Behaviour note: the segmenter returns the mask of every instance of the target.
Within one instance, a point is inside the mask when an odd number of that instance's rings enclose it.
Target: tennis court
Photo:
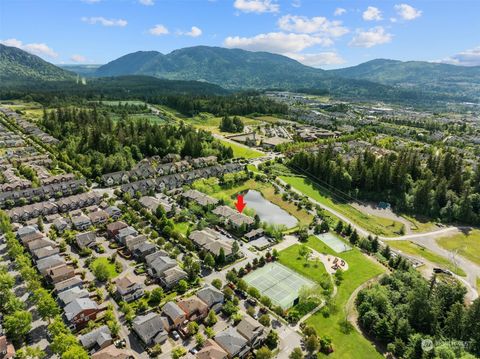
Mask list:
[[[348,251],[352,249],[352,248],[333,234],[331,233],[322,233],[324,234],[317,235],[315,236],[319,239],[337,253],[340,253]]]
[[[302,276],[296,272],[278,263],[270,263],[262,267],[257,269],[243,278],[248,285],[258,289],[261,294],[270,298],[273,304],[281,306],[283,309],[287,309],[294,305],[297,302],[300,289],[304,286],[310,287],[315,285],[312,281]]]

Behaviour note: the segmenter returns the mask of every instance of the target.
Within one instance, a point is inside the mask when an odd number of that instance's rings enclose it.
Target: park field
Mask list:
[[[458,250],[458,254],[462,256],[479,265],[480,265],[480,229],[474,229],[466,233],[461,233],[451,236],[442,237],[437,240],[438,244],[442,247],[453,252]]]
[[[279,252],[279,262],[285,266],[290,268],[303,275],[303,276],[312,280],[318,284],[322,283],[329,276],[322,262],[320,261],[307,260],[299,255],[299,251],[302,246],[299,244],[295,244]]]
[[[465,272],[460,268],[455,268],[454,264],[446,258],[436,254],[426,248],[419,245],[415,243],[408,241],[397,241],[393,240],[387,242],[391,247],[401,251],[408,255],[417,256],[421,257],[430,262],[439,266],[447,269],[458,275],[462,276],[466,276]]]
[[[232,142],[220,139],[219,141],[224,145],[232,148],[234,157],[237,158],[244,158],[249,159],[258,158],[264,156],[264,153],[261,152]]]
[[[348,263],[349,269],[343,273],[343,280],[338,287],[337,294],[334,298],[336,310],[332,311],[329,317],[324,317],[320,310],[307,319],[307,324],[312,325],[320,335],[326,335],[331,338],[334,348],[334,353],[330,354],[328,358],[348,359],[361,358],[383,358],[375,349],[374,345],[353,328],[347,331],[343,329],[342,324],[345,320],[346,316],[346,306],[349,299],[357,288],[366,282],[386,272],[385,268],[373,260],[362,254],[359,250],[355,248],[349,251],[338,254],[317,238],[312,236],[308,240],[307,245],[318,252],[334,255],[343,259]],[[327,356],[319,354],[320,359]]]
[[[116,269],[115,264],[110,262],[107,257],[97,257],[90,265],[90,269],[94,272],[96,267],[100,264],[104,264],[107,269],[109,279],[112,279],[116,277],[119,273]]]
[[[279,176],[282,180],[289,184],[298,191],[324,205],[332,208],[350,219],[355,223],[370,232],[380,236],[388,236],[393,237],[398,236],[402,226],[401,223],[393,220],[364,213],[356,209],[347,203],[342,203],[334,200],[329,192],[321,188],[306,178],[302,177],[288,176]]]

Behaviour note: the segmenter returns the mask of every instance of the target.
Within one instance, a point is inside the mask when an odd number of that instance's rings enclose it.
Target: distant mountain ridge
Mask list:
[[[402,61],[383,59],[375,59],[356,66],[328,71],[331,74],[345,78],[361,80],[367,80],[386,85],[409,89],[422,89],[426,91],[438,93],[454,93],[460,95],[474,97],[480,100],[480,66],[470,67],[439,63],[416,61]]]
[[[18,48],[0,44],[0,84],[2,85],[15,84],[32,81],[58,81],[73,80],[76,78],[76,74],[60,68],[46,61],[35,55],[29,53]]]

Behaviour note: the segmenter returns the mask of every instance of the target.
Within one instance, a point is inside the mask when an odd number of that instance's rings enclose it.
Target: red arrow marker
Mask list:
[[[235,204],[237,209],[241,214],[244,208],[245,208],[246,204],[242,195],[237,195],[237,202]]]

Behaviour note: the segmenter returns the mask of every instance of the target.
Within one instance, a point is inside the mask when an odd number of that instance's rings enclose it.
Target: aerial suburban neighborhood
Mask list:
[[[473,35],[480,33],[479,5],[476,1],[424,0],[407,3],[372,0],[208,0],[165,1],[161,0],[53,0],[33,1],[1,0],[0,13],[0,359],[471,359],[480,357],[480,49]]]

